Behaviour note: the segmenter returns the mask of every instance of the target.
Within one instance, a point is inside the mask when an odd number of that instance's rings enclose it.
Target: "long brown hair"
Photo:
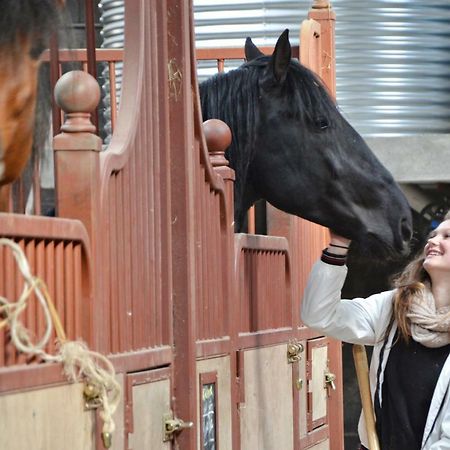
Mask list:
[[[397,323],[401,336],[408,342],[410,335],[410,321],[407,316],[411,302],[414,296],[424,289],[424,283],[431,284],[431,279],[429,275],[423,267],[425,256],[425,249],[421,249],[423,250],[407,265],[403,271],[394,281],[395,292],[393,302],[393,316]],[[443,221],[450,220],[450,211],[444,215]]]

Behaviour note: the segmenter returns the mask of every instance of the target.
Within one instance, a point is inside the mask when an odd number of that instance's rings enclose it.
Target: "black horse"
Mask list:
[[[264,56],[248,37],[245,46],[246,62],[237,69],[226,73],[217,74],[200,85],[203,120],[214,118],[221,119],[231,127],[233,138],[226,155],[236,173],[235,194],[235,216],[236,230],[241,231],[247,209],[258,199],[265,199],[277,208],[333,229],[337,233],[352,239],[369,253],[376,253],[380,246],[392,254],[404,253],[412,234],[411,211],[406,199],[388,171],[381,164],[360,136],[339,112],[334,101],[316,75],[291,57],[291,48],[287,29],[280,35],[272,56]]]

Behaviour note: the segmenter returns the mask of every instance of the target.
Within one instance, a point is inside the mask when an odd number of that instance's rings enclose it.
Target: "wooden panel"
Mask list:
[[[94,428],[94,413],[84,411],[83,384],[72,384],[27,392],[0,396],[0,448],[11,450],[35,449],[56,450],[66,449],[69,444],[71,449],[78,450],[87,450],[95,448]]]
[[[171,442],[163,442],[164,437],[163,432],[163,415],[170,411],[170,381],[167,379],[136,385],[132,387],[133,404],[132,408],[133,420],[133,431],[129,436],[129,448],[135,450],[153,449],[168,450],[171,448]]]
[[[220,444],[216,450],[232,449],[232,438],[231,417],[233,405],[231,399],[231,389],[230,356],[225,357],[206,359],[197,362],[197,376],[200,381],[201,374],[215,372],[217,376],[218,402],[216,406],[217,410],[217,421],[218,431],[217,439]],[[197,419],[199,425],[201,420],[200,413],[200,404],[201,400],[199,388],[200,383],[197,383],[197,396],[199,405]],[[202,449],[201,444],[200,425],[197,429],[198,437],[198,450]]]
[[[300,33],[300,62],[321,77],[322,72],[322,60],[321,41],[320,37],[321,31],[321,27],[319,23],[312,19],[307,19],[302,22]]]
[[[286,344],[270,347],[244,351],[244,378],[245,400],[240,404],[241,450],[251,450],[260,449],[275,450],[279,449],[290,450],[294,449],[293,428],[292,367],[287,361],[286,352]]]
[[[307,346],[307,355],[308,359],[307,363],[308,393],[308,411],[307,415],[308,423],[308,431],[310,431],[328,422],[328,390],[325,381],[325,375],[328,371],[328,351],[329,351],[327,338],[317,338],[308,341]]]
[[[28,261],[32,275],[36,276],[46,282],[49,294],[59,315],[68,339],[81,338],[90,344],[92,294],[88,239],[85,229],[78,221],[24,216],[11,214],[1,214],[0,219],[0,236],[11,239],[21,247]],[[0,294],[10,302],[16,302],[22,292],[24,280],[10,249],[5,246],[0,246]],[[37,343],[44,335],[47,325],[43,310],[35,295],[31,294],[26,308],[20,316],[20,321],[31,334],[33,343]],[[17,351],[10,340],[8,327],[4,327],[0,332],[0,366],[14,366],[38,361]],[[54,330],[44,350],[50,353],[55,353],[55,333]]]
[[[308,382],[306,378],[306,355],[307,354],[303,353],[299,362],[299,377],[302,381],[301,388],[299,392],[299,412],[298,416],[299,422],[299,434],[300,438],[306,436],[307,432],[307,422],[306,418],[307,410],[307,396]],[[305,340],[299,342],[302,344],[305,349],[307,344]]]
[[[308,450],[329,450],[330,448],[330,442],[328,438],[327,440],[320,442],[320,443],[308,448]]]
[[[292,305],[290,263],[287,241],[283,238],[268,236],[237,234],[235,240],[236,276],[239,288],[240,321],[239,328],[240,333],[261,331],[270,329],[289,328],[292,323]]]
[[[326,347],[318,347],[311,350],[312,364],[312,377],[310,386],[310,390],[312,395],[312,403],[311,407],[312,413],[312,421],[314,422],[326,416],[327,412],[327,397],[326,390],[324,386],[325,381],[324,379],[327,368],[328,348]]]

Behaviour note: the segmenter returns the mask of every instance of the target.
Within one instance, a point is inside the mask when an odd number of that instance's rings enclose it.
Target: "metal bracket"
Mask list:
[[[173,417],[173,411],[170,412],[163,415],[163,433],[164,435],[163,442],[167,442],[174,439],[175,433],[179,433],[185,429],[193,428],[193,422],[186,422],[181,419]]]

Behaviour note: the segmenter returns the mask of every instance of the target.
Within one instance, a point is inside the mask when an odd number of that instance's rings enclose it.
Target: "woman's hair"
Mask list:
[[[407,265],[403,271],[394,281],[395,292],[393,302],[393,316],[397,323],[401,336],[408,342],[410,335],[410,321],[407,316],[412,298],[423,289],[425,283],[430,284],[432,280],[427,272],[423,267],[425,257],[425,251],[423,248],[420,253]],[[445,214],[443,220],[450,220],[450,211]]]

